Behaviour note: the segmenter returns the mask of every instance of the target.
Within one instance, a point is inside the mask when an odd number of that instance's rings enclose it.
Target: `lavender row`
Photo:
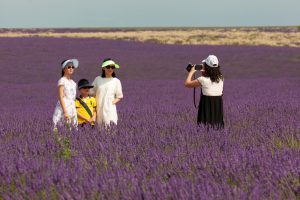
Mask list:
[[[196,126],[196,110],[192,105],[192,92],[183,88],[181,81],[124,81],[124,93],[126,97],[119,107],[120,124],[109,132],[86,129],[72,132],[60,130],[59,135],[52,133],[51,117],[55,100],[52,92],[31,98],[25,101],[26,93],[18,97],[30,105],[25,107],[16,100],[10,101],[4,99],[11,110],[2,106],[0,144],[1,148],[0,155],[0,193],[3,198],[64,198],[80,199],[103,198],[157,198],[196,199],[237,198],[241,199],[274,198],[296,198],[299,194],[299,151],[300,139],[299,124],[300,110],[298,100],[300,95],[292,91],[298,87],[299,79],[278,79],[230,80],[226,82],[224,100],[226,125],[224,131],[216,131]],[[29,89],[34,90],[40,87],[45,91],[51,91],[52,86],[46,85],[30,84],[13,90],[17,93]],[[284,86],[291,88],[288,93],[274,92]],[[248,92],[248,87],[261,88],[255,92]]]

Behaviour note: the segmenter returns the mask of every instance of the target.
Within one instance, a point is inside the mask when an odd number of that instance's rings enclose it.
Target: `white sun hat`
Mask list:
[[[217,57],[214,55],[209,55],[207,58],[202,61],[202,63],[206,63],[209,67],[217,67],[219,66],[219,62]]]
[[[110,59],[111,60],[104,61],[102,64],[102,68],[106,68],[104,67],[112,65],[116,67],[115,68],[119,69],[117,68],[120,68],[120,66],[114,62],[114,61]]]
[[[79,64],[79,61],[76,59],[70,59],[66,60],[61,63],[62,69],[64,69],[68,63],[72,63],[75,68],[78,68]]]

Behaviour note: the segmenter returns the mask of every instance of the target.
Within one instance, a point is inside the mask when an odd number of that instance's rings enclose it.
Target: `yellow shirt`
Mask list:
[[[91,96],[84,98],[79,97],[82,101],[86,103],[91,112],[94,113],[94,109],[96,109],[96,101],[94,97],[89,97]],[[86,110],[79,101],[79,100],[76,99],[75,101],[75,105],[77,109],[77,112],[84,116],[85,117],[89,119],[91,118],[87,111]],[[86,120],[82,119],[83,118],[78,117],[78,124],[81,124],[86,123]]]

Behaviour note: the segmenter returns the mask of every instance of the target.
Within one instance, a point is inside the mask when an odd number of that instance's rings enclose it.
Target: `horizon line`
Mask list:
[[[220,28],[299,28],[300,30],[300,25],[268,25],[266,26],[262,25],[258,25],[256,26],[114,26],[108,27],[110,26],[96,27],[9,27],[11,28],[5,27],[0,27],[0,29],[47,29],[174,29],[183,28],[190,29],[201,28],[205,29],[205,28],[209,29]]]

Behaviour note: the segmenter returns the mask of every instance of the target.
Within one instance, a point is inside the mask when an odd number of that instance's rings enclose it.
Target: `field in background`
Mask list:
[[[165,45],[152,42],[141,42],[87,38],[17,37],[19,38],[0,38],[0,114],[0,199],[206,199],[300,199],[300,105],[299,101],[300,69],[300,48],[291,47],[220,45]],[[81,63],[73,77],[76,82],[83,77],[92,81],[101,74],[100,67],[101,61],[106,57],[112,58],[122,66],[116,73],[123,86],[124,98],[118,106],[119,124],[109,132],[86,129],[71,132],[61,128],[58,135],[52,132],[52,116],[57,99],[57,82],[60,77],[62,59],[77,57]],[[224,99],[225,129],[220,131],[208,130],[204,127],[196,125],[197,110],[193,106],[192,90],[182,86],[187,74],[185,68],[188,62],[198,63],[210,53],[218,56],[225,79],[224,86]],[[197,102],[201,91],[196,89]],[[32,33],[41,31],[31,29]]]
[[[4,29],[0,30],[0,37],[49,37],[60,38],[64,37],[73,38],[95,38],[117,40],[148,42],[153,42],[163,44],[178,44],[201,45],[256,45],[279,46],[300,47],[300,27],[278,27],[254,28],[248,27],[250,28],[164,28],[116,29],[22,29],[24,30],[16,29]]]

